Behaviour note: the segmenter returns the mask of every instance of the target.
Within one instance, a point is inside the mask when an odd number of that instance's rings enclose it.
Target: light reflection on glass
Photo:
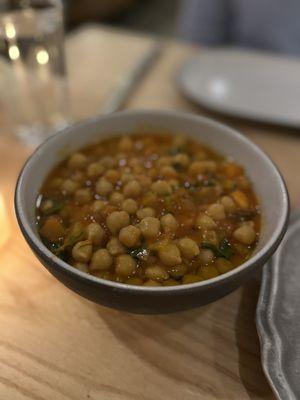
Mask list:
[[[14,26],[11,22],[7,22],[5,26],[5,33],[8,39],[14,39],[16,36],[16,31]]]
[[[37,62],[41,65],[44,65],[48,63],[49,61],[49,53],[45,50],[39,50],[36,55]]]
[[[19,48],[15,45],[11,45],[9,48],[8,53],[11,60],[16,60],[20,57],[20,53]]]

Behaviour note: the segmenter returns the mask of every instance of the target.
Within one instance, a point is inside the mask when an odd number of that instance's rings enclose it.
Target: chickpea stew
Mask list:
[[[37,224],[42,241],[56,255],[77,269],[101,278],[134,285],[155,286],[166,286],[192,283],[212,278],[229,271],[245,262],[250,257],[258,241],[260,229],[260,215],[258,202],[250,182],[241,166],[195,141],[184,136],[164,134],[133,134],[108,139],[74,153],[54,169],[44,183],[37,201]]]

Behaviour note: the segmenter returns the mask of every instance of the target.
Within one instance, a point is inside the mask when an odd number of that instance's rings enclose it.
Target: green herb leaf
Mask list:
[[[212,178],[208,178],[210,179],[204,179],[202,182],[202,186],[207,187],[211,187],[216,185],[216,181]]]
[[[43,212],[44,215],[47,216],[57,213],[63,209],[65,205],[63,202],[60,202],[55,200],[51,200],[53,204],[53,206],[52,207],[48,209]]]
[[[237,222],[242,222],[251,220],[255,217],[257,212],[253,209],[238,209],[230,214],[229,217],[233,219]]]
[[[70,258],[70,254],[66,249],[64,250],[58,254],[57,255],[60,259],[66,262],[68,262]]]
[[[227,259],[227,260],[231,258],[231,257],[234,253],[234,251],[231,245],[228,241],[229,240],[224,239],[221,243],[219,247],[219,251],[223,256],[223,258]]]
[[[169,154],[174,156],[180,153],[186,152],[187,150],[187,146],[185,145],[180,145],[182,146],[174,147],[170,148],[169,153]]]
[[[64,244],[65,248],[67,246],[73,246],[78,242],[84,239],[84,233],[82,230],[81,232],[75,235],[68,236]]]
[[[170,155],[172,155],[173,156],[178,154],[179,152],[179,148],[175,147],[172,147],[169,151]]]
[[[144,260],[148,258],[149,252],[146,247],[141,247],[133,249],[128,249],[127,253],[132,257],[139,260]]]
[[[201,247],[205,249],[207,249],[211,250],[214,254],[215,256],[227,259],[228,261],[234,253],[234,251],[232,247],[229,242],[225,239],[220,243],[220,246],[218,247],[210,243],[202,243]]]
[[[69,254],[68,249],[72,247],[78,242],[84,239],[84,233],[83,231],[76,235],[72,235],[66,238],[65,242],[63,240],[56,243],[47,242],[46,244],[44,240],[45,245],[55,254],[55,255],[64,260],[66,260],[66,257],[69,257]]]

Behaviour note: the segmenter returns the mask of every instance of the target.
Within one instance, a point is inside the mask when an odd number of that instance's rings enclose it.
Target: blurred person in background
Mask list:
[[[300,0],[182,0],[179,22],[180,35],[185,39],[203,44],[221,46],[227,45],[260,49],[295,55],[300,55]]]

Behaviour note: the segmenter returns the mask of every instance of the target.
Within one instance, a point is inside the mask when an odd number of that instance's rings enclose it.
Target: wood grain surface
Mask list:
[[[17,175],[24,161],[31,151],[13,139],[4,116],[0,109],[1,140],[0,145],[0,190],[5,202],[7,220],[0,216],[2,242],[8,237],[0,250],[0,399],[11,400],[128,400],[177,400],[224,399],[232,400],[255,399],[274,399],[261,369],[259,347],[255,324],[255,311],[259,287],[259,279],[254,279],[224,299],[202,308],[176,314],[152,316],[132,315],[100,307],[81,298],[64,287],[51,276],[33,256],[17,228],[12,206],[13,192]],[[117,82],[147,48],[152,39],[123,32],[112,31],[106,28],[89,26],[68,37],[67,48],[71,105],[74,121],[99,113],[102,105]],[[293,206],[298,208],[300,201],[300,186],[297,181],[299,168],[300,132],[276,127],[258,125],[209,113],[185,100],[178,92],[174,83],[174,77],[182,62],[199,49],[175,42],[167,44],[165,52],[129,102],[128,108],[158,108],[187,110],[216,117],[238,128],[261,146],[277,163],[287,181]]]

